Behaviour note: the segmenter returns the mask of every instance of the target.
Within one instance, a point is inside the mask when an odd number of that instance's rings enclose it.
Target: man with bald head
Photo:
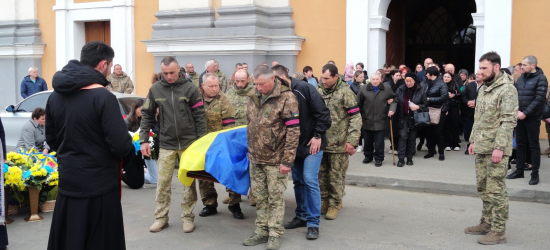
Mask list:
[[[195,72],[194,67],[195,66],[191,63],[187,63],[186,66],[186,70],[189,75],[189,78],[198,89],[199,87],[200,75]]]
[[[464,85],[463,84],[463,82],[459,74],[455,74],[455,66],[451,63],[449,63],[444,66],[445,72],[449,73],[452,75],[454,82],[460,86]]]
[[[423,70],[417,73],[417,77],[418,81],[422,81],[426,76],[426,72],[425,69],[427,69],[431,63],[432,64],[433,64],[433,60],[430,58],[426,58],[424,61],[424,70]]]

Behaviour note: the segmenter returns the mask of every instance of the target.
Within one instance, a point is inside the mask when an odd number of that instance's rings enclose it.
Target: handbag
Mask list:
[[[429,112],[420,112],[414,111],[413,118],[414,116],[414,123],[415,127],[422,127],[431,125]]]
[[[439,124],[441,113],[441,108],[437,108],[429,107],[429,113],[430,121],[431,125],[435,125]]]

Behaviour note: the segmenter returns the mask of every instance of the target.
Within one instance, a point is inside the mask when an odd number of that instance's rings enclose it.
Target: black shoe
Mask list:
[[[523,170],[526,171],[532,171],[533,168],[531,164],[525,164],[525,166]]]
[[[445,158],[444,154],[440,154],[439,156],[439,160],[442,161],[446,160],[445,159]]]
[[[308,227],[307,238],[307,239],[311,240],[315,240],[315,239],[319,238],[319,228],[317,227]]]
[[[380,160],[376,160],[375,163],[376,168],[377,167],[381,167],[382,165],[382,161]]]
[[[539,177],[532,177],[530,181],[529,180],[529,185],[537,185],[539,182]]]
[[[422,141],[421,140],[418,144],[416,149],[418,150],[416,151],[420,151],[421,150],[423,145],[424,145],[424,142]]]
[[[363,161],[364,164],[367,164],[373,161],[373,158],[371,158],[365,157]]]
[[[307,227],[307,222],[296,217],[294,217],[293,220],[284,225],[284,228],[287,229],[293,229],[301,227]]]
[[[406,165],[412,166],[413,164],[413,163],[412,159],[408,159]]]
[[[216,214],[217,214],[217,208],[213,206],[208,205],[204,207],[199,214],[200,217],[205,217],[210,216]]]
[[[511,179],[524,178],[524,174],[523,172],[519,173],[517,170],[515,171],[511,174],[506,177],[507,179]]]
[[[510,159],[510,164],[516,164],[517,163],[516,159],[512,159],[511,161]]]
[[[399,159],[398,164],[397,162],[397,167],[403,167],[405,164],[404,159]]]
[[[233,213],[233,217],[236,219],[244,219],[244,216],[242,212],[240,207],[240,203],[236,203],[238,204],[228,206],[228,209]]]
[[[434,154],[430,153],[429,153],[423,157],[426,159],[430,158],[434,156]]]
[[[469,155],[469,152],[468,147],[464,153],[465,155]]]

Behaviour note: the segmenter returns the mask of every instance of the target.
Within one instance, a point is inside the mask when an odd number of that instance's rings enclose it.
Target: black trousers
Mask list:
[[[458,103],[453,101],[449,101],[448,109],[449,108],[447,116],[445,122],[444,126],[444,130],[445,146],[453,148],[456,147],[460,147],[459,142],[460,116]]]
[[[144,167],[145,163],[142,157],[141,151],[137,155],[133,154],[133,153],[123,159],[123,168],[125,172],[122,175],[122,181],[132,189],[139,189],[143,187],[144,183]]]
[[[400,122],[402,126],[399,130],[399,135],[398,158],[401,159],[407,158],[408,159],[412,159],[416,152],[416,138],[417,130],[414,126],[414,121],[412,127],[411,124],[410,118],[405,118]]]
[[[467,118],[463,118],[463,126],[464,138],[468,146],[470,145],[469,140],[473,126],[474,122],[474,118],[473,117],[469,117]]]
[[[384,130],[376,131],[362,129],[364,137],[364,156],[368,158],[373,158],[378,161],[384,161],[384,136],[385,132]]]
[[[71,198],[59,193],[56,200],[55,208],[52,220],[47,250],[94,250],[98,249],[107,250],[126,250],[122,210],[118,187],[111,191],[105,194],[91,198]]]
[[[526,152],[528,146],[531,151],[531,160],[532,168],[531,177],[539,177],[540,159],[540,146],[539,139],[541,116],[535,117],[528,117],[523,120],[518,120],[516,130],[517,152],[517,163],[516,167],[518,172],[523,173],[525,166],[527,153]]]
[[[445,125],[446,119],[446,112],[441,112],[440,120],[438,124],[436,125],[431,125],[424,128],[425,133],[426,137],[428,150],[430,154],[434,154],[438,153],[440,154],[444,154],[444,144],[445,146],[444,138],[444,134],[443,130]],[[436,151],[436,144],[438,148],[438,149],[437,153]]]

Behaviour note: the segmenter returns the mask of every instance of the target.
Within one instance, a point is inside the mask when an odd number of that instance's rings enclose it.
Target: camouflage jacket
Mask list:
[[[205,112],[206,121],[207,125],[207,132],[209,133],[231,128],[235,126],[235,111],[230,101],[226,95],[220,92],[216,97],[209,101],[204,97],[203,91],[201,88],[200,91],[203,96]]]
[[[330,89],[326,89],[323,84],[319,84],[317,90],[318,90],[330,111],[332,122],[330,129],[326,131],[328,145],[324,152],[331,153],[345,153],[344,147],[345,143],[349,143],[354,147],[358,145],[360,135],[361,123],[360,111],[357,103],[355,94],[349,88],[347,83],[340,78],[339,78],[337,83]]]
[[[107,89],[112,92],[125,93],[130,94],[134,91],[134,86],[132,80],[128,77],[126,73],[122,72],[122,76],[117,76],[114,74],[108,75],[107,80],[111,83],[105,87],[107,88]]]
[[[244,89],[239,89],[233,88],[228,91],[226,96],[227,96],[235,110],[235,125],[237,126],[248,125],[247,114],[247,107],[249,99],[247,95],[254,87],[250,82]]]
[[[224,93],[227,91],[228,82],[227,78],[225,74],[219,70],[215,73],[218,75],[219,79],[219,81],[220,91]]]
[[[470,143],[474,144],[474,151],[478,154],[492,154],[494,149],[499,149],[504,151],[504,155],[511,156],[512,152],[513,134],[513,130],[517,123],[518,101],[518,95],[511,76],[501,71],[493,81],[486,83],[479,89],[475,108],[474,123],[470,138]]]
[[[292,168],[293,165],[299,141],[300,130],[299,126],[298,101],[288,85],[276,79],[274,88],[269,96],[265,100],[261,100],[261,94],[255,89],[250,90],[248,94],[249,98],[247,110],[247,115],[249,122],[247,130],[249,158],[252,163],[258,164],[277,165],[282,164]]]
[[[199,74],[195,72],[191,73],[187,73],[189,74],[189,78],[198,89],[200,89],[199,81],[200,77],[200,74]]]

